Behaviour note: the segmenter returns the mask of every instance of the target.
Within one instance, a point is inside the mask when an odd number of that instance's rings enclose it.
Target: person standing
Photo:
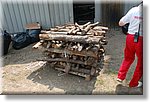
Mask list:
[[[127,31],[126,41],[126,45],[124,51],[124,59],[119,69],[118,74],[117,81],[122,82],[126,77],[126,76],[131,64],[132,64],[135,59],[135,54],[137,57],[137,64],[133,75],[132,78],[129,83],[129,87],[138,87],[142,86],[142,82],[139,81],[141,78],[143,74],[143,27],[142,29],[143,25],[142,23],[143,19],[142,12],[143,2],[142,2],[137,6],[132,8],[128,11],[126,15],[121,18],[119,22],[119,26],[123,26],[128,23],[129,23],[128,32]]]

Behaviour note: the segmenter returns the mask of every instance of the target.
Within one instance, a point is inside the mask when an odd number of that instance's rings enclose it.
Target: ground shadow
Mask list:
[[[92,94],[93,89],[94,91],[94,87],[96,79],[97,78],[92,78],[92,80],[91,81],[87,81],[82,77],[77,76],[69,74],[66,74],[59,76],[60,72],[61,74],[63,73],[54,69],[47,63],[45,66],[43,66],[37,70],[31,73],[27,78],[27,79],[31,80],[35,83],[39,83],[44,85],[47,86],[48,86],[48,88],[50,92],[51,93],[44,93],[47,94],[81,94],[79,95],[84,94]],[[55,90],[53,89],[58,89],[56,90]],[[50,91],[54,91],[52,92]]]
[[[135,88],[130,88],[121,84],[118,84],[116,87],[115,93],[118,95],[143,95],[143,88],[142,87],[138,88],[134,87]]]

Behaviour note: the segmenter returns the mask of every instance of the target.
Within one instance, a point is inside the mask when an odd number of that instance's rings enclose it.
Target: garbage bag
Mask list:
[[[123,26],[122,27],[122,32],[125,34],[127,34],[129,25],[129,23],[128,23]]]
[[[29,35],[25,32],[22,32],[18,34],[12,34],[14,35],[12,39],[12,47],[17,50],[21,49],[25,47],[26,47],[31,44],[31,40]]]
[[[31,43],[37,42],[41,39],[39,39],[39,35],[41,31],[41,29],[27,29],[26,31],[28,35],[29,35],[31,39]]]
[[[6,55],[8,53],[10,42],[11,44],[11,35],[5,30],[3,31],[2,32],[3,44],[3,48],[2,55]]]

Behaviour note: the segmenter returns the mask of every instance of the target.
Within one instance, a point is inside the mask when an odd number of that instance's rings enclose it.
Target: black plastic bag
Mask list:
[[[125,25],[120,28],[122,28],[122,32],[125,34],[127,34],[129,25],[129,23],[125,24]]]
[[[39,35],[41,31],[42,27],[40,26],[39,22],[35,22],[37,23],[32,23],[26,24],[26,33],[29,34],[29,35],[31,39],[31,43],[37,42],[41,39],[39,39]]]
[[[21,49],[22,48],[26,47],[31,44],[31,41],[30,37],[27,33],[23,32],[18,34],[12,34],[14,35],[12,39],[12,47],[17,50]]]
[[[41,29],[27,29],[26,32],[30,37],[31,39],[31,43],[37,42],[41,39],[39,39],[39,35],[41,31]]]
[[[1,54],[6,55],[8,53],[10,42],[11,44],[11,37],[9,33],[5,30],[2,32],[3,44],[3,53]]]

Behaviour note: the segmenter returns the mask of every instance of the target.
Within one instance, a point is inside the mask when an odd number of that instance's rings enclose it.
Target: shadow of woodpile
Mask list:
[[[44,66],[43,66],[37,70],[31,73],[27,78],[27,79],[31,80],[35,83],[39,83],[44,85],[47,86],[48,86],[48,88],[50,92],[51,93],[47,92],[46,94],[92,94],[92,90],[93,91],[96,79],[94,78],[90,81],[86,81],[83,77],[75,76],[76,75],[66,74],[64,73],[53,69],[52,66],[51,67],[48,63]]]

